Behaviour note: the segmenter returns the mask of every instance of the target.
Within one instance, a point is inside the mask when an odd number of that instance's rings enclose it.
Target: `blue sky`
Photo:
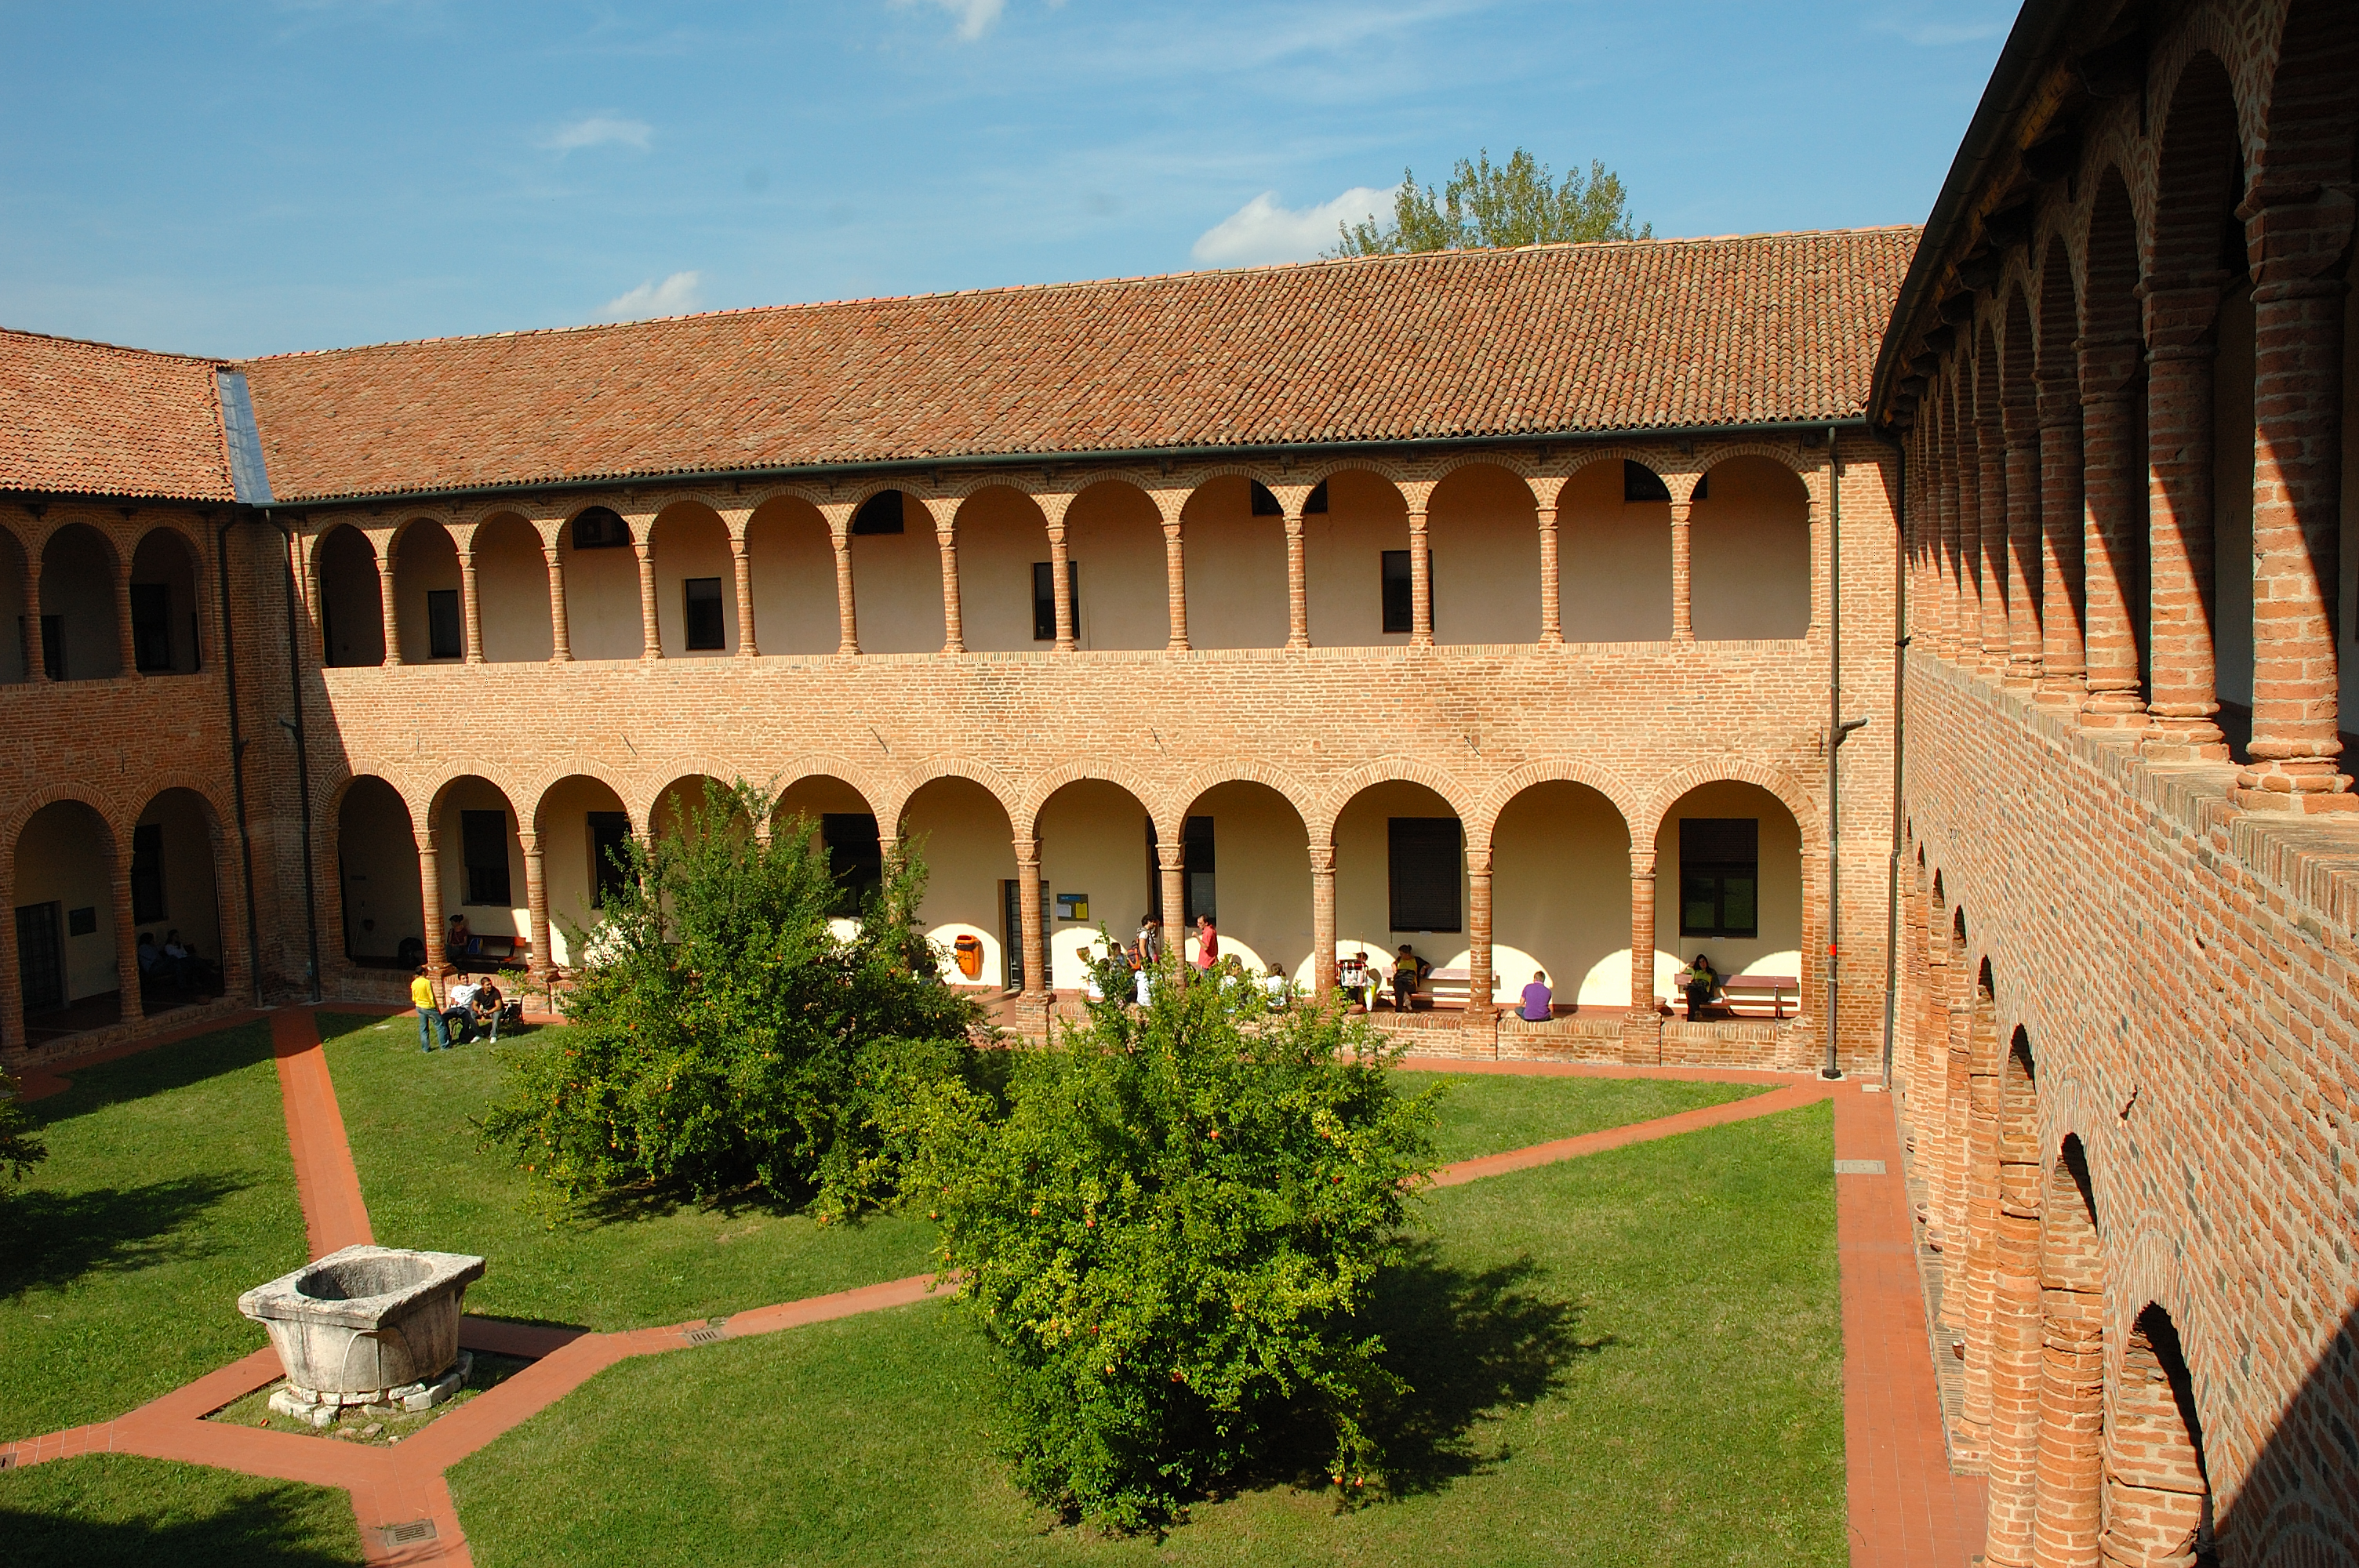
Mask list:
[[[771,303],[1160,272],[1306,256],[1332,237],[1334,217],[1396,184],[1405,165],[1438,182],[1457,157],[1524,146],[1559,169],[1603,158],[1659,236],[1919,222],[1928,211],[2014,14],[1987,1],[1791,4],[1421,0],[1169,5],[1144,0],[863,0],[766,5],[511,3],[495,6],[356,0],[131,6],[49,3],[0,7],[0,325],[225,356]]]

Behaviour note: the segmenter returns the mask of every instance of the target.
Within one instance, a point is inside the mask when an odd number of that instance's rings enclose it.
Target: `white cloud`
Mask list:
[[[929,0],[931,4],[951,14],[958,22],[957,36],[962,39],[971,40],[977,38],[999,18],[1005,9],[1005,0]],[[891,0],[897,8],[914,4],[919,0]]]
[[[1387,189],[1363,187],[1350,189],[1331,201],[1299,210],[1277,206],[1274,192],[1263,192],[1199,237],[1190,252],[1198,261],[1245,265],[1311,259],[1336,242],[1340,226],[1388,211],[1393,193]]]
[[[1914,46],[1941,48],[1988,38],[2005,32],[2009,22],[2006,16],[1991,16],[1978,21],[1954,19],[1954,16],[1939,20],[1915,16],[1887,13],[1873,18],[1870,29],[1893,35]]]
[[[688,269],[669,275],[659,283],[650,279],[607,303],[600,314],[607,319],[636,319],[692,312],[701,308],[701,272]]]
[[[610,144],[625,145],[643,151],[648,148],[653,128],[645,122],[600,112],[562,124],[538,143],[541,147],[560,153]]]

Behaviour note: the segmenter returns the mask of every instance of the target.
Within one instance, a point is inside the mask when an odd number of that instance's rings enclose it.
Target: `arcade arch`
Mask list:
[[[342,906],[343,952],[348,959],[364,966],[423,962],[429,952],[417,837],[408,802],[391,784],[373,774],[355,777],[343,792],[337,809],[336,852]]]
[[[1696,640],[1799,639],[1808,633],[1811,614],[1810,524],[1809,491],[1790,467],[1760,455],[1733,456],[1711,468],[1698,483],[1702,493],[1691,503],[1690,529],[1691,623]]]
[[[1564,638],[1569,642],[1595,643],[1669,641],[1673,633],[1673,607],[1671,508],[1659,475],[1636,462],[1606,460],[1588,462],[1569,478],[1559,493],[1560,589]]]

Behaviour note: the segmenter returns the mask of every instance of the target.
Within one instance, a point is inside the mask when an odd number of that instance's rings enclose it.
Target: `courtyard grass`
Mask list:
[[[1440,1100],[1436,1131],[1440,1161],[1449,1163],[1742,1099],[1770,1091],[1776,1086],[1642,1078],[1607,1078],[1498,1075],[1457,1075],[1416,1071],[1400,1075],[1404,1091],[1418,1093],[1434,1079],[1445,1080],[1448,1086]]]
[[[235,1563],[258,1568],[317,1568],[360,1563],[364,1554],[348,1495],[337,1490],[124,1454],[92,1454],[0,1473],[0,1536],[10,1568],[139,1568],[160,1563]]]
[[[238,1293],[301,1264],[308,1255],[267,1024],[254,1022],[72,1072],[70,1090],[30,1105],[50,1152],[21,1188],[0,1199],[0,1442],[112,1418],[263,1346],[264,1335],[235,1310]]]
[[[1374,1314],[1415,1390],[1390,1433],[1403,1496],[1340,1514],[1323,1487],[1279,1476],[1210,1504],[1161,1542],[1061,1529],[1015,1493],[992,1449],[991,1377],[979,1336],[946,1304],[934,1303],[619,1365],[458,1466],[450,1478],[478,1563],[986,1563],[1744,1564],[1840,1563],[1845,1559],[1840,1332],[1830,1108],[1821,1105],[1436,1192],[1414,1257],[1390,1276]]]

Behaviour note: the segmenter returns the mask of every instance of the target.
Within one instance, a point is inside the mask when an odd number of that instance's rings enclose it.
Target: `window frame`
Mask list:
[[[429,659],[463,658],[465,654],[464,611],[460,589],[427,589],[427,628]],[[447,642],[444,636],[446,630],[453,634]],[[448,624],[444,620],[440,611],[447,611]]]
[[[716,577],[682,578],[683,645],[688,652],[727,651],[726,596],[723,593],[723,579]],[[700,638],[700,609],[708,612],[710,624],[705,629],[705,640]],[[700,604],[697,591],[700,587],[709,587],[710,598]]]
[[[506,809],[483,810],[463,808],[460,811],[461,846],[464,887],[463,906],[512,909],[513,877],[508,857],[509,818]],[[496,820],[498,854],[496,865],[488,860],[478,860],[474,852],[478,846],[476,833],[485,819]]]
[[[1759,871],[1758,818],[1687,818],[1680,819],[1679,927],[1680,938],[1758,940],[1760,928],[1761,881]],[[1729,907],[1733,883],[1749,883],[1750,924],[1732,923]],[[1690,921],[1691,908],[1706,901],[1712,904],[1712,917],[1709,925]],[[1740,840],[1749,837],[1753,849],[1749,860],[1738,852]],[[1691,834],[1690,825],[1709,824],[1719,832],[1701,829]],[[1748,831],[1739,834],[1734,827],[1741,822]],[[1725,841],[1716,845],[1710,840],[1716,837]]]
[[[1463,823],[1454,816],[1392,816],[1387,818],[1387,916],[1390,931],[1448,935],[1463,933],[1465,923],[1465,879]],[[1426,871],[1440,876],[1440,883],[1419,889],[1413,876],[1404,877],[1404,860],[1428,853],[1437,854],[1439,863]],[[1427,922],[1422,916],[1441,913],[1439,902],[1430,908],[1418,907],[1415,901],[1420,890],[1427,897],[1449,901],[1449,923]],[[1446,823],[1448,849],[1440,848],[1444,835],[1438,828]]]
[[[134,581],[127,585],[134,648],[134,669],[139,673],[170,673],[174,667],[171,636],[170,584]]]

